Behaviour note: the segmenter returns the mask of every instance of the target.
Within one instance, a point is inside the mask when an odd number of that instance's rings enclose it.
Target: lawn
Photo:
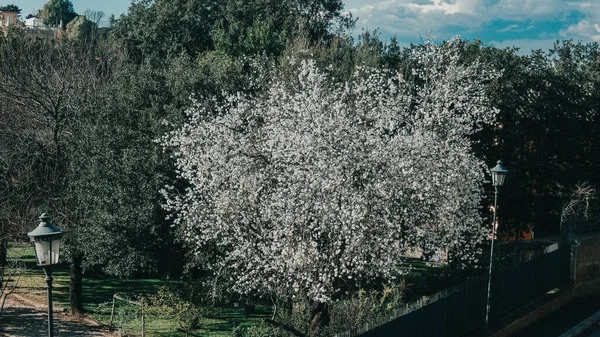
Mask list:
[[[95,276],[84,276],[83,291],[86,315],[107,326],[110,321],[114,294],[134,300],[142,296],[156,293],[166,283],[157,279],[123,279]],[[213,337],[230,336],[234,327],[252,325],[271,315],[271,308],[267,306],[257,306],[255,313],[249,315],[241,308],[213,308],[209,317],[203,317],[200,321],[200,328],[192,332],[191,336],[209,336]],[[16,292],[42,303],[46,302],[46,287],[43,270],[36,266],[33,248],[28,244],[13,244],[9,251],[9,258],[24,270]],[[417,259],[408,258],[401,266],[407,273],[407,295],[423,294],[437,291],[446,286],[444,279],[439,277],[443,275],[443,265],[427,262]],[[176,319],[165,310],[158,308],[146,308],[145,326],[147,336],[165,337],[169,336],[180,337],[187,336],[180,328]],[[122,301],[116,301],[116,307],[113,323],[118,329],[130,335],[141,335],[141,308]],[[70,275],[67,264],[62,264],[53,269],[54,285],[53,291],[54,300],[59,307],[68,308],[68,290]],[[405,300],[415,300],[415,296],[406,296]]]
[[[156,293],[165,282],[157,279],[121,279],[95,276],[91,277],[84,276],[83,286],[84,308],[88,317],[108,326],[110,320],[113,295],[117,293],[125,297],[135,299],[139,296]],[[44,271],[36,265],[33,249],[28,243],[16,243],[9,248],[8,257],[12,264],[18,266],[21,270],[16,293],[35,301],[45,303],[46,299],[46,285]],[[240,325],[251,325],[270,315],[270,307],[257,307],[256,313],[250,315],[246,314],[243,308],[216,308],[212,310],[211,317],[202,317],[200,324],[200,329],[193,331],[192,335],[217,337],[230,336],[234,327]],[[178,326],[176,320],[166,314],[162,315],[159,311],[151,309],[145,320],[146,336],[167,337],[167,336],[182,337],[186,335]],[[122,301],[117,301],[113,326],[117,325],[120,329],[130,334],[141,335],[141,311],[139,307],[128,304]],[[57,305],[66,309],[69,303],[69,283],[70,275],[68,265],[61,264],[53,269],[53,300]]]

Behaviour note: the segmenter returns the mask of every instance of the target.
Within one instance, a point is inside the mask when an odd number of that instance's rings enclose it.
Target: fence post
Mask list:
[[[570,243],[570,247],[569,276],[569,280],[571,284],[571,285],[575,285],[576,281],[577,267],[577,253],[578,247],[580,244],[579,240],[575,239],[573,239]]]
[[[142,302],[141,307],[141,326],[142,324],[141,331],[141,337],[145,337],[145,318],[144,305]]]
[[[113,295],[113,300],[111,312],[111,315],[109,323],[109,327],[112,327],[113,317],[114,317],[115,303],[115,295]]]
[[[463,331],[468,331],[468,326],[469,322],[468,315],[468,307],[469,301],[468,303],[469,295],[469,288],[470,280],[466,280],[468,281],[465,281],[465,303],[464,307],[463,326]]]

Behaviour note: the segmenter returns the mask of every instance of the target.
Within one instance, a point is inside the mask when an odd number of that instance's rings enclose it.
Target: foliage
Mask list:
[[[112,37],[121,42],[126,49],[132,61],[138,63],[146,62],[163,65],[166,60],[178,56],[183,53],[194,58],[201,52],[212,49],[211,28],[215,20],[215,16],[219,14],[220,1],[212,0],[159,0],[155,1],[149,0],[143,0],[132,3],[127,14],[118,19],[114,24],[111,31]]]
[[[500,232],[503,227],[524,229],[531,225],[535,226],[536,236],[558,235],[561,209],[563,202],[558,184],[569,189],[584,180],[596,185],[595,169],[598,165],[598,122],[598,80],[600,52],[596,43],[584,44],[565,41],[558,43],[548,54],[538,51],[528,55],[517,55],[514,49],[500,49],[482,46],[475,42],[465,45],[464,56],[466,62],[476,57],[498,69],[505,69],[503,75],[494,86],[488,88],[492,101],[499,109],[498,122],[485,128],[476,137],[479,141],[476,147],[478,152],[492,164],[498,159],[503,159],[511,174],[501,192],[499,207]]]
[[[76,17],[77,17],[77,13],[73,10],[73,4],[68,0],[48,0],[44,5],[41,10],[40,17],[45,25],[58,27],[63,28]]]
[[[262,321],[261,323],[254,325],[248,327],[239,325],[234,328],[232,332],[232,337],[263,337],[267,336],[272,337],[286,336],[282,330],[277,328],[272,325]]]
[[[396,311],[403,303],[405,287],[404,281],[397,283],[389,283],[384,285],[381,291],[374,290],[368,291],[364,289],[360,289],[357,293],[342,300],[335,302],[332,311],[332,322],[330,328],[332,334],[351,331],[355,333],[363,329],[366,323],[376,322],[384,318],[392,317],[395,309]]]
[[[351,18],[341,13],[344,4],[339,0],[322,0],[316,1],[294,0],[279,1],[273,0],[260,0],[248,1],[241,3],[234,0],[227,0],[223,6],[222,13],[215,24],[214,31],[214,40],[215,48],[232,55],[250,55],[261,53],[278,56],[289,42],[298,37],[304,37],[313,44],[321,41],[330,39],[332,35],[331,28],[336,24],[348,30],[354,25]]]
[[[71,21],[66,25],[67,36],[71,39],[79,40],[89,42],[93,36],[93,32],[97,30],[95,23],[87,19],[85,15],[78,15]]]
[[[110,44],[94,47],[75,40],[50,41],[28,38],[24,32],[14,31],[0,42],[0,78],[10,84],[0,87],[0,96],[4,103],[0,123],[2,144],[0,161],[4,164],[0,170],[2,182],[2,225],[11,237],[24,234],[20,227],[35,225],[30,222],[43,210],[54,212],[57,225],[68,233],[63,240],[65,256],[73,265],[73,295],[81,294],[82,267],[100,267],[112,275],[127,276],[142,272],[149,274],[162,270],[166,273],[177,273],[178,265],[168,260],[182,261],[159,204],[159,188],[168,182],[167,163],[159,146],[152,141],[162,132],[156,117],[153,103],[145,104],[145,95],[160,91],[138,72],[130,79],[122,66],[123,56]],[[83,306],[80,298],[72,300],[79,311]]]
[[[577,225],[582,225],[591,220],[597,220],[597,203],[595,202],[597,198],[597,192],[595,188],[586,183],[577,184],[573,191],[565,196],[569,199],[564,203],[561,213],[561,232],[570,242],[570,236]]]
[[[77,106],[82,93],[97,86],[102,80],[102,76],[96,72],[96,65],[88,50],[70,44],[65,41],[53,43],[44,39],[30,39],[22,28],[15,28],[5,37],[0,38],[0,78],[5,84],[0,89],[0,97],[3,102],[0,117],[0,147],[1,177],[2,222],[10,228],[7,237],[20,240],[25,231],[21,229],[25,226],[31,227],[42,210],[52,209],[65,215],[72,213],[66,211],[63,196],[67,186],[68,168],[71,128],[75,125]]]
[[[140,63],[144,62],[156,65],[163,65],[173,58],[184,54],[194,59],[198,57],[204,52],[216,50],[234,56],[263,54],[279,56],[288,42],[298,35],[306,36],[313,44],[332,36],[331,29],[335,26],[350,28],[353,23],[352,19],[342,14],[342,2],[338,0],[321,0],[317,1],[295,0],[276,1],[272,0],[234,1],[198,0],[142,0],[132,4],[128,13],[117,20],[112,29],[112,36],[122,42],[133,62]]]
[[[181,329],[187,332],[199,327],[201,318],[206,316],[211,313],[210,307],[195,305],[183,296],[182,292],[177,290],[178,286],[168,285],[164,285],[154,294],[148,297],[148,302],[151,307],[150,315],[154,311],[163,315],[168,315],[175,318],[175,320]]]
[[[182,258],[173,237],[174,232],[170,228],[170,223],[164,221],[164,213],[160,207],[159,187],[171,181],[170,165],[168,159],[154,140],[163,130],[159,120],[166,117],[169,92],[162,90],[165,78],[159,74],[132,67],[119,69],[119,74],[104,92],[95,91],[96,97],[88,97],[86,105],[82,106],[79,128],[73,132],[74,137],[72,145],[74,149],[71,159],[72,170],[78,174],[71,177],[69,194],[78,198],[72,202],[77,204],[82,215],[79,225],[87,230],[81,232],[79,247],[84,251],[87,257],[85,265],[89,267],[100,266],[105,273],[122,277],[137,275],[154,275],[160,270],[164,275],[177,274],[181,266]]]
[[[357,68],[351,81],[336,84],[311,61],[291,62],[289,73],[282,72],[264,95],[249,97],[242,94],[230,95],[223,105],[211,100],[196,100],[196,106],[189,111],[189,122],[163,139],[165,147],[173,148],[179,175],[191,185],[180,194],[169,193],[166,207],[177,215],[175,222],[182,227],[185,239],[197,254],[206,247],[216,248],[217,258],[207,267],[233,281],[232,289],[237,292],[293,296],[327,302],[343,288],[377,278],[388,280],[398,276],[398,264],[407,248],[418,246],[434,249],[450,248],[463,263],[473,260],[477,243],[481,240],[479,207],[483,170],[482,163],[471,154],[469,136],[494,119],[495,112],[482,89],[485,84],[498,76],[478,64],[460,65],[456,39],[442,45],[427,44],[413,51],[413,56],[421,67],[414,72],[419,81],[408,83],[402,76],[365,68]]]
[[[21,10],[18,6],[13,4],[8,4],[10,5],[6,5],[0,6],[0,12],[15,12],[20,13],[21,11]]]

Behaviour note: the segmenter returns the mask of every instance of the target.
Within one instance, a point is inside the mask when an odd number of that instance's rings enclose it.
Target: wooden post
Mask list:
[[[113,317],[115,304],[115,299],[116,299],[141,307],[141,311],[142,317],[141,316],[142,323],[141,321],[142,329],[142,337],[145,337],[145,315],[143,303],[130,300],[117,295],[118,294],[114,294],[113,297],[113,311],[111,314],[111,319],[109,325],[112,324]]]
[[[142,302],[141,309],[141,326],[142,324],[141,331],[141,337],[145,337],[145,317],[144,306]]]
[[[113,295],[113,301],[112,305],[111,314],[109,325],[109,327],[112,327],[113,317],[114,317],[115,303],[115,295]]]

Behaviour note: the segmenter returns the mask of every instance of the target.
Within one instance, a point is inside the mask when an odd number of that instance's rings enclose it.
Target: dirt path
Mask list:
[[[13,294],[7,298],[2,316],[0,316],[0,336],[5,337],[34,337],[47,336],[47,313],[43,307],[37,306],[31,302],[17,295]],[[105,331],[91,321],[78,319],[61,312],[56,311],[54,314],[54,335],[57,337],[113,337],[113,335]]]

